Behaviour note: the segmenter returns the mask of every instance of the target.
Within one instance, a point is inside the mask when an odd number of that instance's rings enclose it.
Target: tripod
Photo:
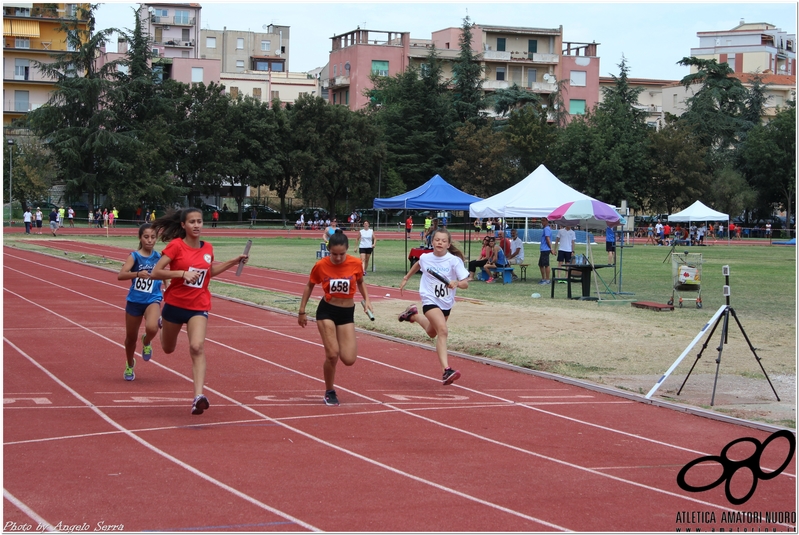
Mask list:
[[[688,379],[714,334],[716,329],[720,323],[722,324],[721,339],[718,348],[718,356],[716,360],[716,368],[710,405],[714,405],[715,396],[720,364],[724,345],[728,343],[729,323],[730,314],[734,318],[750,349],[768,382],[778,402],[780,399],[761,362],[761,358],[757,355],[756,350],[749,339],[735,311],[730,305],[729,278],[729,266],[723,266],[723,274],[725,275],[726,281],[724,288],[724,294],[726,298],[726,305],[721,308],[715,316],[716,320],[694,362],[685,379],[676,394],[680,394]]]

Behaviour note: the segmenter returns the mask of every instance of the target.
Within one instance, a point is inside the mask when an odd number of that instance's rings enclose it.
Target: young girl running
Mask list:
[[[192,362],[194,386],[194,397],[191,413],[197,415],[209,408],[209,403],[203,392],[206,363],[204,345],[208,316],[211,305],[209,286],[210,279],[248,259],[248,255],[240,255],[226,262],[214,264],[213,246],[209,243],[200,239],[203,223],[202,212],[196,208],[185,208],[157,219],[151,224],[155,234],[168,243],[150,276],[157,280],[180,279],[168,286],[165,292],[160,339],[163,351],[167,354],[174,352],[182,325],[186,323]]]
[[[409,306],[399,317],[400,322],[406,321],[418,323],[430,338],[436,338],[436,349],[443,372],[443,385],[449,385],[460,377],[460,372],[449,367],[447,352],[447,340],[448,334],[447,321],[453,306],[457,288],[467,289],[469,273],[463,264],[463,255],[452,243],[451,235],[446,229],[440,228],[434,231],[432,238],[433,252],[421,256],[418,262],[413,265],[400,284],[401,293],[408,280],[421,269],[422,273],[419,291],[423,306],[423,314],[419,314],[416,305]],[[430,271],[438,274],[450,281],[448,285],[436,278]]]
[[[160,313],[160,304],[162,300],[162,281],[151,279],[151,272],[162,255],[153,249],[156,241],[156,235],[150,224],[144,224],[138,228],[139,246],[137,250],[132,252],[123,265],[118,275],[118,280],[132,280],[126,302],[125,316],[126,334],[125,342],[126,364],[124,379],[130,381],[135,379],[134,367],[135,363],[134,354],[142,319],[145,321],[145,332],[142,336],[142,358],[148,362],[152,356],[152,342],[158,330],[158,320]]]
[[[322,338],[325,351],[325,361],[323,367],[325,386],[324,402],[330,406],[338,406],[339,402],[334,388],[336,367],[339,359],[347,366],[354,365],[357,355],[357,347],[354,322],[354,305],[355,285],[363,297],[365,309],[374,312],[363,279],[363,267],[359,259],[347,254],[349,244],[347,236],[341,230],[332,234],[328,244],[329,256],[317,261],[311,271],[310,276],[302,297],[299,309],[298,324],[304,328],[307,324],[306,305],[316,284],[321,284],[325,294],[324,299],[320,301],[316,313],[317,327]]]

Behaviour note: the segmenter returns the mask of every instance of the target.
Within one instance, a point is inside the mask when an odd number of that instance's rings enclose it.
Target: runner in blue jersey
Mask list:
[[[142,336],[142,356],[145,361],[149,361],[153,353],[151,342],[155,337],[159,329],[158,322],[162,297],[162,288],[165,283],[151,278],[150,273],[162,255],[153,249],[156,242],[156,234],[148,222],[139,227],[139,248],[131,253],[120,270],[117,280],[131,280],[131,285],[128,293],[125,311],[126,336],[125,340],[126,366],[124,374],[125,380],[131,381],[135,379],[134,367],[135,363],[134,354],[138,339],[138,334],[143,317],[145,321],[145,332]]]

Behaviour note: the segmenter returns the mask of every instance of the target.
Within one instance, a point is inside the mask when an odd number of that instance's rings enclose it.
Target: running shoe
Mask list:
[[[150,344],[144,344],[144,340],[147,334],[143,334],[141,339],[143,344],[142,351],[142,356],[144,361],[149,361],[152,356],[153,352],[152,345]]]
[[[461,376],[460,372],[449,367],[444,370],[443,377],[443,385],[447,385],[451,384]]]
[[[408,321],[410,323],[412,316],[418,314],[418,310],[416,305],[411,305],[401,314],[400,314],[398,318],[400,322]]]
[[[135,378],[135,374],[133,369],[135,365],[135,358],[130,366],[126,365],[124,373],[124,379],[128,381],[133,381]]]
[[[200,394],[194,398],[191,414],[195,415],[199,415],[209,408],[210,405],[207,399],[204,395]]]
[[[329,406],[339,406],[339,402],[335,390],[329,390],[325,392],[324,399],[325,404]]]

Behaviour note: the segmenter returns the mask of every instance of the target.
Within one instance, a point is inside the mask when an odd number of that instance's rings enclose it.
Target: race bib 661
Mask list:
[[[183,282],[186,286],[198,288],[202,288],[205,278],[207,274],[207,269],[200,269],[192,267],[189,267],[187,271],[198,272],[200,273],[200,275],[195,282],[191,283],[184,281]]]

